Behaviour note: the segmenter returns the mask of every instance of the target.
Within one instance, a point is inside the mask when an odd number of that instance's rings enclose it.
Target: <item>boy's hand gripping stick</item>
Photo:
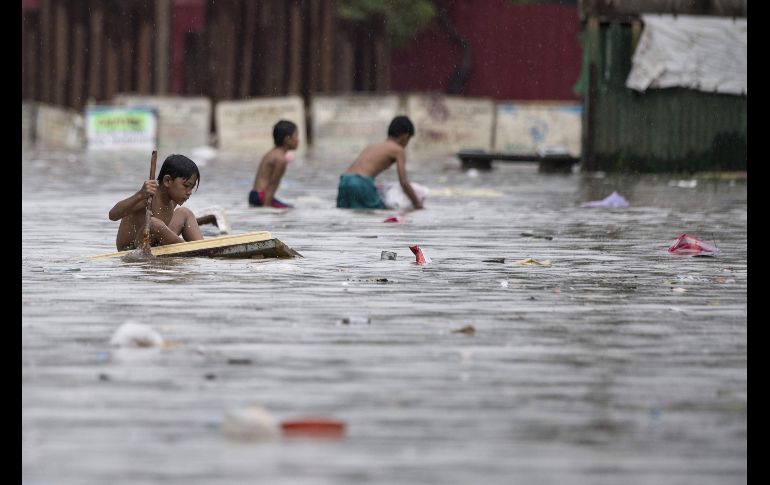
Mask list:
[[[152,214],[152,196],[150,196],[147,201],[145,223],[142,243],[140,249],[147,254],[151,254],[150,243],[150,221]],[[157,151],[153,149],[151,159],[150,175],[149,179],[152,180],[155,178],[157,155]]]

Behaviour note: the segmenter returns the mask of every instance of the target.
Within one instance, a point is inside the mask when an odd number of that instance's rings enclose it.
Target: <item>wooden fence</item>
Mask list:
[[[31,0],[22,3],[22,98],[81,110],[88,100],[96,102],[110,101],[116,93],[203,95],[216,101],[270,95],[301,95],[306,98],[315,93],[387,90],[390,86],[390,49],[383,19],[354,23],[337,18],[334,0],[112,0]]]

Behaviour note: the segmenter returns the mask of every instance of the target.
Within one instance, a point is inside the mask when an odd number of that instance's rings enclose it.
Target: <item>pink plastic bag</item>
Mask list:
[[[674,254],[688,256],[715,256],[721,251],[715,246],[705,242],[695,236],[687,234],[682,234],[677,237],[672,245],[668,248],[668,252]]]
[[[418,245],[414,245],[409,247],[410,249],[416,257],[416,264],[421,265],[431,262],[430,258],[425,257],[421,249]]]

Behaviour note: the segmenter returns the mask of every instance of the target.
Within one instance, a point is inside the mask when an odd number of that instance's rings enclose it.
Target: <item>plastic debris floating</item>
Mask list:
[[[416,264],[423,265],[431,262],[430,258],[424,255],[421,249],[418,245],[414,245],[409,247],[409,248],[413,253],[416,257]]]
[[[581,204],[581,207],[588,208],[626,208],[630,205],[626,199],[615,191],[613,191],[610,195],[603,199],[598,201],[592,201]]]
[[[110,345],[120,347],[163,347],[165,343],[163,338],[158,332],[148,325],[128,321],[120,326],[114,333],[110,341]]]
[[[551,262],[552,261],[548,260],[539,261],[532,258],[521,259],[515,262],[517,263],[524,266],[551,266]]]
[[[403,190],[399,183],[392,182],[382,184],[378,184],[376,188],[386,208],[393,210],[411,210],[415,207],[412,202]],[[422,204],[424,202],[430,190],[428,187],[412,182],[410,184],[415,194]]]
[[[704,241],[693,235],[690,235],[685,233],[678,236],[668,248],[668,252],[672,254],[687,256],[715,256],[719,254],[720,250],[715,246]]]
[[[281,421],[281,427],[284,437],[291,438],[305,437],[310,438],[339,439],[344,438],[346,425],[345,422],[329,418],[319,417],[309,417],[297,419]]]
[[[227,437],[237,440],[244,441],[253,441],[270,440],[278,437],[280,433],[278,423],[272,415],[265,409],[258,407],[247,407],[249,408],[231,409],[227,410],[221,425],[222,431]]]

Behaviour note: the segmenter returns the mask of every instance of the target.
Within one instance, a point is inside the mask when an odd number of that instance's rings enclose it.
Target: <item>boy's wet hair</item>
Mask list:
[[[410,137],[414,136],[415,130],[414,126],[410,120],[407,116],[396,116],[391,122],[388,129],[388,136],[395,138],[403,134],[409,134]]]
[[[186,181],[194,175],[197,175],[196,190],[200,183],[200,174],[197,165],[190,159],[184,155],[176,154],[172,154],[167,157],[163,163],[157,178],[158,183],[161,183],[165,175],[169,175],[173,179],[180,177]]]
[[[288,136],[292,136],[297,129],[297,125],[290,121],[284,120],[280,120],[274,125],[273,132],[273,137],[275,145],[279,146],[283,145],[284,139]]]

